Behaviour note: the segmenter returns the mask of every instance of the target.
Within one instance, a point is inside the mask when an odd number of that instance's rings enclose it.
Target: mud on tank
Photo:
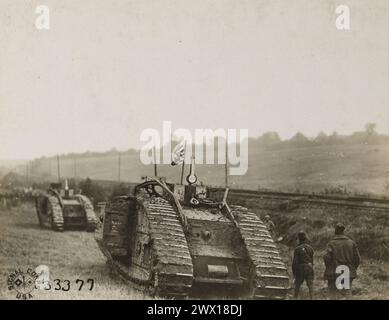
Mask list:
[[[85,196],[81,194],[74,194],[73,190],[68,188],[67,180],[65,182],[65,188],[62,188],[62,183],[51,183],[47,191],[37,196],[35,200],[35,205],[40,226],[44,228],[50,228],[57,231],[62,231],[65,229],[79,229],[81,228],[91,232],[95,230],[97,225],[97,219],[91,201]]]
[[[150,178],[135,187],[131,195],[118,197],[107,204],[101,223],[96,232],[96,241],[113,269],[123,278],[133,283],[137,288],[145,291],[149,294],[167,297],[184,298],[188,296],[215,297],[227,297],[231,296],[255,299],[285,299],[289,286],[289,276],[278,250],[265,225],[256,214],[241,206],[229,206],[226,201],[228,192],[227,188],[222,202],[208,198],[207,187],[196,185],[197,177],[192,178],[187,177],[188,185],[176,184],[169,184],[160,178]]]

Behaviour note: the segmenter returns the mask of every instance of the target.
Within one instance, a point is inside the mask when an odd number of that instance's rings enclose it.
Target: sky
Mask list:
[[[172,121],[173,129],[224,128],[248,129],[250,136],[258,136],[267,131],[277,131],[282,138],[289,138],[299,131],[314,137],[319,131],[349,133],[363,129],[366,122],[376,123],[378,132],[389,134],[389,0],[341,0],[351,9],[351,29],[342,31],[335,28],[337,1],[287,0],[109,0],[47,0],[43,3],[50,8],[50,30],[36,30],[35,25],[37,0],[0,0],[0,159],[31,158],[70,152],[103,151],[113,148],[121,150],[141,147],[140,134],[146,128],[162,129],[162,120]]]

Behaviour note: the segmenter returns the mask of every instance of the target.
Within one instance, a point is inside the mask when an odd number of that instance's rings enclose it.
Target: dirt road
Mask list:
[[[53,282],[50,290],[32,290],[33,299],[140,299],[148,298],[138,291],[134,290],[116,277],[111,275],[104,258],[97,246],[92,234],[85,231],[73,231],[57,232],[40,228],[37,219],[34,208],[32,204],[26,204],[12,209],[0,208],[0,299],[15,299],[17,292],[13,290],[8,290],[7,279],[14,270],[20,268],[23,272],[30,268],[34,269],[41,264],[49,267],[50,278]],[[90,289],[93,281],[95,283],[91,291]]]

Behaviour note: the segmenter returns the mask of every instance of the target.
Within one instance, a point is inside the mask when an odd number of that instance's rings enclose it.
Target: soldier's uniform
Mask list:
[[[295,298],[298,298],[300,288],[304,281],[305,281],[308,287],[311,300],[313,297],[313,286],[314,274],[313,263],[314,251],[312,247],[307,243],[307,238],[305,232],[300,232],[298,235],[299,241],[299,245],[295,248],[292,266],[292,270],[295,280]]]
[[[326,252],[323,258],[326,267],[324,277],[328,282],[328,287],[331,298],[337,298],[337,293],[341,292],[347,295],[351,295],[351,290],[352,282],[357,276],[357,269],[360,263],[360,256],[358,248],[355,242],[343,234],[345,228],[342,224],[338,224],[335,228],[335,235],[332,240],[328,243]],[[337,289],[336,284],[336,279],[340,276],[343,271],[339,271],[336,274],[336,269],[340,266],[344,266],[348,267],[350,277],[349,281],[350,287],[340,290]]]

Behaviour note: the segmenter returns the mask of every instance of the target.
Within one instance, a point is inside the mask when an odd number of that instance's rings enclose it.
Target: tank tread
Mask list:
[[[59,200],[56,196],[52,195],[48,195],[48,201],[50,204],[51,215],[52,219],[51,224],[53,229],[57,231],[63,231],[64,229],[64,222],[63,213]]]
[[[154,276],[150,279],[146,280],[140,280],[129,275],[127,267],[118,262],[105,247],[101,238],[95,237],[99,246],[112,268],[122,279],[131,281],[136,289],[154,295],[180,299],[186,298],[191,291],[193,280],[193,266],[186,240],[183,230],[172,206],[166,201],[162,199],[158,199],[158,211],[154,210],[155,207],[151,201],[143,201],[143,203],[149,223],[150,236],[153,241],[153,259],[156,263],[153,268],[154,272]],[[166,218],[172,219],[172,211],[176,220],[171,222],[175,222],[181,228],[175,227],[172,233],[172,226],[164,224]]]
[[[131,281],[133,288],[139,291],[144,293],[148,293],[148,289],[150,285],[150,280],[143,280],[136,278],[130,276],[128,272],[128,267],[119,262],[112,256],[110,251],[106,248],[101,237],[96,237],[97,244],[104,255],[107,259],[107,265],[109,265],[112,272],[119,276],[124,282]]]
[[[191,259],[191,258],[187,253],[185,250],[178,248],[163,248],[159,247],[158,250],[160,253],[166,255],[164,256],[175,255],[178,257],[181,257],[187,259]]]
[[[157,262],[155,269],[154,289],[156,295],[178,298],[182,299],[187,297],[191,291],[193,280],[193,266],[191,257],[182,226],[173,207],[167,200],[160,198],[151,198],[147,201],[143,201],[149,222],[150,229],[153,242],[154,256]]]
[[[168,226],[168,228],[164,227],[167,225],[163,224],[159,224],[158,227],[159,232],[167,234],[170,234],[172,237],[186,239],[185,236],[183,236],[179,227],[176,227]],[[162,231],[161,228],[160,230],[161,226],[165,228]]]
[[[254,281],[255,285],[251,296],[255,299],[285,299],[287,293],[290,287],[287,269],[283,263],[277,247],[265,225],[257,216],[246,208],[238,206],[231,206],[232,211],[237,220],[241,235],[246,246],[248,254],[255,268],[255,277]]]
[[[85,212],[86,218],[86,229],[88,232],[92,232],[96,230],[97,224],[97,218],[93,208],[93,206],[89,198],[83,195],[76,195],[76,198],[80,201]]]
[[[166,235],[168,236],[167,239],[170,239],[175,241],[177,245],[184,244],[186,244],[186,239],[180,238],[179,237],[175,238],[174,236],[175,235],[171,233]],[[164,237],[155,237],[154,240],[157,241],[165,240],[166,238]]]

